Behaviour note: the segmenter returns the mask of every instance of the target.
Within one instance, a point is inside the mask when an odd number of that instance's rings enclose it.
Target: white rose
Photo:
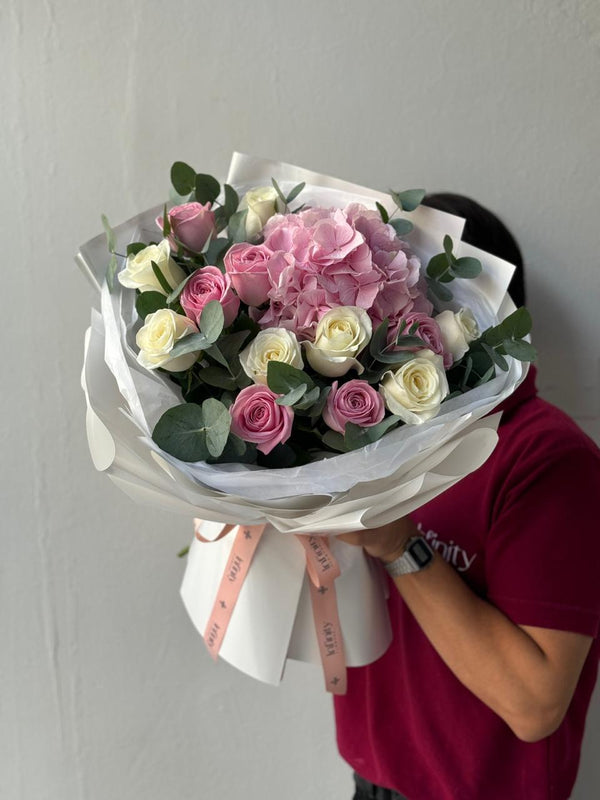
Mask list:
[[[477,338],[480,334],[477,322],[470,309],[462,308],[456,313],[449,310],[444,311],[435,317],[435,322],[440,326],[442,344],[445,352],[452,354],[454,362],[460,359],[468,349],[469,344]]]
[[[156,263],[169,285],[174,289],[185,279],[186,274],[170,256],[170,247],[168,242],[165,238],[157,245],[151,245],[128,257],[125,269],[118,274],[118,280],[124,287],[138,289],[142,292],[147,291],[156,291],[166,296],[168,294],[161,286],[152,269],[152,260]]]
[[[379,388],[389,412],[400,417],[405,423],[420,424],[437,415],[442,401],[450,391],[443,366],[443,358],[429,350],[420,350],[415,358],[395,370],[384,373]]]
[[[268,328],[259,332],[255,338],[239,355],[241,365],[247,375],[257,384],[267,385],[267,369],[269,361],[279,361],[300,369],[304,367],[300,346],[294,333],[284,328]]]
[[[146,316],[144,325],[138,332],[136,336],[136,343],[140,349],[137,359],[140,364],[150,370],[160,367],[169,371],[177,372],[187,370],[197,360],[199,351],[184,354],[173,358],[170,353],[177,341],[188,335],[199,332],[193,321],[169,309],[160,309],[155,312]]]
[[[239,208],[248,208],[248,213],[246,219],[246,234],[249,239],[253,239],[260,234],[265,224],[270,217],[277,213],[278,209],[278,201],[279,197],[274,187],[260,187],[248,191],[243,198]]]
[[[351,368],[355,368],[360,375],[365,369],[356,358],[371,339],[372,329],[371,321],[366,311],[360,307],[343,306],[329,309],[317,324],[314,342],[304,342],[307,358],[311,366],[320,374],[329,377],[339,377],[347,373]]]

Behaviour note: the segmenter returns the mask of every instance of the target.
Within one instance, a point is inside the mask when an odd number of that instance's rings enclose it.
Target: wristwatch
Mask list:
[[[393,577],[418,572],[426,568],[433,560],[434,552],[425,538],[421,536],[413,536],[407,542],[403,554],[394,560],[388,563],[384,562],[384,566],[388,573]]]

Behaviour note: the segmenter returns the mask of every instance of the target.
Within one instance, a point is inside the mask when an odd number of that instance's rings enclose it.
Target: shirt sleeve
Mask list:
[[[517,624],[536,626],[598,636],[600,623],[600,455],[594,447],[581,445],[552,452],[524,453],[515,463],[498,504],[486,543],[485,564],[489,600]]]

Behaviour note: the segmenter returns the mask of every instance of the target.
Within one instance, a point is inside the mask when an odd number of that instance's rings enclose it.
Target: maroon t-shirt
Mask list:
[[[343,758],[366,779],[404,794],[411,800],[567,800],[576,777],[586,714],[598,670],[600,606],[600,451],[565,414],[536,396],[534,368],[514,395],[505,402],[499,442],[491,457],[481,468],[411,515],[423,534],[478,595],[490,601],[516,623],[582,633],[595,637],[565,719],[554,734],[534,744],[520,741],[502,719],[462,685],[437,654],[393,585],[388,599],[394,638],[386,654],[369,666],[348,669],[348,694],[335,698],[338,747]]]

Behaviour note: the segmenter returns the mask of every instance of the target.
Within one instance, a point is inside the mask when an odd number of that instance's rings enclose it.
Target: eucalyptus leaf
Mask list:
[[[454,262],[452,268],[457,277],[465,279],[469,279],[476,278],[481,273],[482,269],[481,263],[478,259],[470,257],[461,257]]]
[[[107,267],[106,274],[106,279],[109,290],[112,293],[115,287],[115,279],[118,269],[118,261],[116,255],[112,253]]]
[[[215,343],[206,348],[205,353],[227,369],[229,372],[229,364],[227,360],[222,353]]]
[[[452,292],[446,287],[437,280],[429,278],[427,278],[427,284],[430,291],[436,298],[444,302],[448,302],[452,300],[453,296]]]
[[[208,385],[230,391],[234,391],[237,389],[237,385],[235,381],[227,371],[215,366],[208,366],[203,368],[199,371],[198,376],[202,381]]]
[[[166,304],[173,303],[180,295],[183,289],[188,282],[193,276],[196,273],[194,272],[189,275],[173,290],[169,293],[166,299]]]
[[[300,193],[305,187],[305,182],[302,182],[293,187],[293,188],[289,193],[285,201],[286,205],[290,204]]]
[[[267,368],[267,386],[276,394],[280,394],[285,395],[292,390],[305,383],[307,389],[312,389],[314,383],[310,376],[303,371],[283,362],[275,361],[269,361]]]
[[[256,463],[256,449],[255,445],[245,442],[234,434],[230,433],[223,451],[219,457],[215,458],[208,458],[206,463]]]
[[[206,259],[208,265],[217,265],[226,249],[228,248],[229,244],[228,240],[223,238],[211,239],[205,255]]]
[[[159,266],[153,261],[151,261],[152,269],[156,278],[167,296],[171,293],[173,289],[168,282],[164,276]]]
[[[496,350],[484,342],[480,344],[491,359],[498,367],[504,371],[508,371],[508,364],[503,356]]]
[[[116,247],[116,239],[115,234],[112,228],[109,223],[108,219],[106,215],[102,214],[101,217],[103,228],[105,232],[107,241],[107,245],[109,252],[114,254]]]
[[[309,409],[311,409],[311,417],[313,412],[311,408],[316,402],[320,399],[320,391],[319,387],[315,386],[310,390],[306,392],[303,397],[301,401],[294,404],[295,410],[303,411]]]
[[[397,218],[389,220],[389,224],[393,227],[397,235],[397,236],[401,237],[407,235],[414,229],[414,225],[411,221],[404,218]]]
[[[380,214],[382,221],[387,224],[389,220],[389,215],[386,209],[381,203],[377,202],[376,201],[376,206]]]
[[[343,435],[338,432],[329,429],[322,437],[322,442],[330,448],[339,452],[347,452],[348,448],[345,442]]]
[[[400,192],[390,191],[392,198],[398,207],[407,212],[410,212],[416,209],[421,203],[426,194],[426,190],[420,189],[412,189]]]
[[[529,343],[520,339],[513,340],[506,340],[502,343],[507,354],[518,360],[529,362],[535,361],[537,354],[535,348]]]
[[[376,441],[382,437],[388,430],[397,425],[401,418],[394,415],[390,415],[377,424],[372,426],[365,427],[348,422],[345,427],[344,441],[348,450],[354,450]]]
[[[196,201],[203,204],[208,203],[212,203],[216,200],[220,193],[221,188],[219,183],[213,176],[206,174],[196,174],[194,188]]]
[[[292,406],[303,397],[307,390],[307,385],[303,383],[292,389],[284,395],[276,399],[276,403],[279,405],[288,406]]]
[[[382,352],[377,357],[377,361],[383,364],[392,365],[397,365],[399,366],[413,359],[416,355],[416,353],[409,350],[400,350],[396,351]],[[426,345],[423,340],[419,340],[421,349],[425,349]]]
[[[175,162],[171,168],[171,182],[176,192],[182,196],[188,195],[193,191],[195,186],[196,174],[194,169],[184,162]]]
[[[474,388],[482,385],[488,382],[495,376],[495,368],[493,364],[475,384]]]
[[[190,462],[205,461],[210,455],[206,441],[205,423],[201,405],[186,403],[174,407],[166,411],[161,417],[155,427],[152,436],[153,441],[164,451],[183,461]]]
[[[134,242],[127,245],[126,252],[126,257],[134,256],[138,253],[145,249],[148,245],[144,243],[140,242]]]
[[[218,400],[214,398],[208,398],[202,404],[202,412],[204,420],[206,440],[206,445],[210,455],[214,457],[220,456],[224,449],[229,435],[231,420],[231,416],[227,407]]]
[[[162,228],[162,233],[164,238],[166,238],[170,235],[171,231],[171,227],[170,220],[168,215],[167,206],[166,202],[163,207]]]
[[[238,194],[234,188],[228,184],[224,184],[224,202],[223,206],[226,218],[229,219],[237,210],[240,200]]]
[[[193,333],[185,336],[175,343],[169,354],[174,358],[189,353],[202,351],[208,348],[210,344],[206,338],[202,333]]]
[[[378,326],[372,335],[369,345],[369,352],[372,358],[377,359],[380,353],[384,351],[387,346],[387,338],[389,323],[389,319],[385,318]]]
[[[229,218],[228,229],[229,238],[235,243],[240,243],[246,241],[246,218],[248,213],[248,209],[244,209],[235,213]]]
[[[166,308],[167,304],[167,300],[164,295],[159,292],[153,291],[146,291],[139,294],[136,299],[136,310],[139,316],[143,320],[145,320],[146,316],[153,313],[162,308]]]
[[[396,342],[397,346],[404,348],[426,348],[427,346],[423,339],[417,336],[409,335],[399,335]]]
[[[224,314],[222,306],[218,300],[212,300],[204,306],[200,316],[199,327],[201,332],[206,338],[209,344],[214,344],[218,339],[223,329],[224,321]]]
[[[285,207],[287,205],[286,197],[285,197],[275,178],[271,178],[271,182],[277,193],[279,198]]]
[[[443,252],[432,257],[429,261],[426,269],[426,273],[430,278],[437,279],[448,270],[449,266],[447,255]]]
[[[521,339],[528,334],[529,334],[532,328],[532,318],[526,307],[520,307],[504,321],[512,323],[512,336],[516,339]]]
[[[221,352],[228,361],[230,361],[238,355],[242,346],[250,334],[250,330],[241,330],[222,336],[219,340],[219,348]]]

